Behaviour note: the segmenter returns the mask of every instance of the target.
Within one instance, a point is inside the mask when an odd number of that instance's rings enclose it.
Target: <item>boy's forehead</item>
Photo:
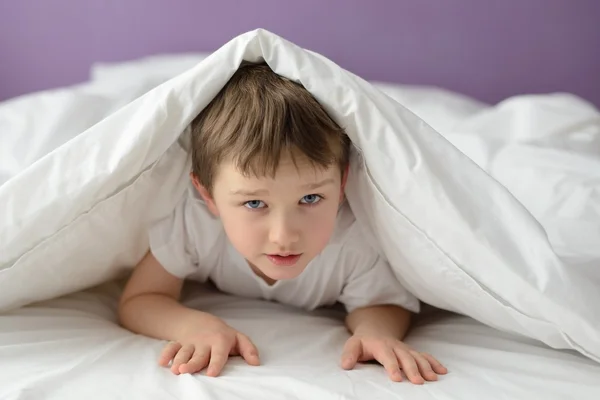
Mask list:
[[[287,158],[280,161],[274,175],[268,174],[261,176],[241,171],[234,162],[225,162],[220,165],[215,185],[224,184],[228,186],[237,185],[244,185],[244,186],[282,183],[293,184],[303,184],[316,182],[331,177],[338,175],[336,165],[333,165],[327,168],[323,168],[315,165],[306,160],[299,159],[294,162],[291,158]]]

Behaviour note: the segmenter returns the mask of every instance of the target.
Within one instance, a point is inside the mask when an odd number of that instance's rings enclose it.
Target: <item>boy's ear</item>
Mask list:
[[[193,185],[204,201],[208,208],[211,213],[216,216],[219,216],[219,213],[213,198],[210,193],[199,181],[196,175],[192,172],[190,172],[190,176]]]

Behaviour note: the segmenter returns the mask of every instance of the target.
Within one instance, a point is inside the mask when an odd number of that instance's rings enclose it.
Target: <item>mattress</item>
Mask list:
[[[600,398],[600,365],[574,352],[552,350],[532,340],[497,331],[466,317],[438,310],[427,310],[417,321],[406,342],[437,356],[451,371],[437,382],[416,386],[406,382],[395,383],[388,380],[382,367],[374,364],[360,364],[354,371],[343,371],[339,365],[342,347],[348,336],[343,323],[341,311],[335,308],[308,313],[267,301],[238,298],[220,293],[210,287],[191,284],[186,288],[185,304],[217,314],[234,327],[248,334],[260,349],[262,365],[258,367],[247,366],[240,358],[231,358],[220,377],[210,378],[201,374],[176,376],[156,363],[163,342],[130,333],[116,324],[116,308],[122,282],[112,282],[93,289],[22,308],[0,317],[0,398],[4,400],[137,399],[278,399],[402,399],[419,400],[540,399],[551,400]]]

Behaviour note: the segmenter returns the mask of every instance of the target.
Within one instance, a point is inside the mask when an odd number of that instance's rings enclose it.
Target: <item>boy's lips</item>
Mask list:
[[[274,264],[278,266],[293,266],[298,260],[302,254],[266,254],[267,258]]]

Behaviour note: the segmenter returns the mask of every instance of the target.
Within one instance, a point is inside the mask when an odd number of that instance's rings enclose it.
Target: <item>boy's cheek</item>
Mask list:
[[[337,207],[335,210],[331,210],[325,215],[319,215],[312,221],[312,225],[305,235],[313,238],[313,243],[316,248],[317,253],[327,246],[333,234],[337,217]]]
[[[230,241],[237,250],[245,256],[249,256],[257,251],[258,243],[263,235],[257,227],[261,226],[248,220],[247,216],[239,215],[238,216],[229,214],[225,217],[224,213],[221,218],[226,234]]]

